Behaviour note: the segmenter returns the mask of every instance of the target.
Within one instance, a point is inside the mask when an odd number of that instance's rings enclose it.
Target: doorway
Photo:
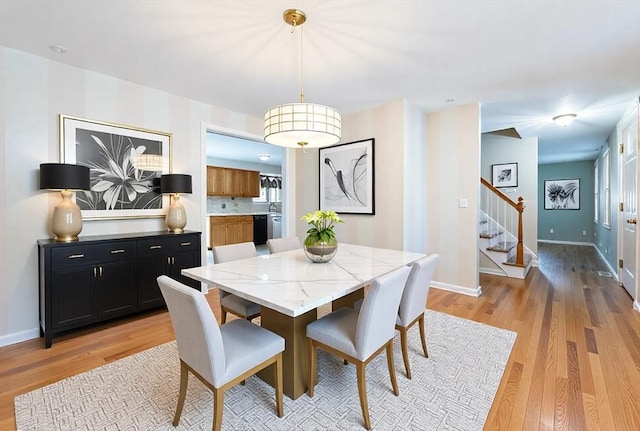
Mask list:
[[[633,108],[623,119],[619,124],[617,132],[621,150],[620,155],[620,192],[622,209],[620,213],[619,225],[619,255],[621,259],[619,267],[619,281],[635,301],[637,301],[637,257],[638,253],[637,244],[638,197],[637,182],[639,118],[638,102]]]

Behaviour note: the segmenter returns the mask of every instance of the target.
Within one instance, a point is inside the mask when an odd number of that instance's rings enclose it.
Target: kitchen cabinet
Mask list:
[[[207,166],[207,196],[225,196],[225,169],[211,166]]]
[[[253,216],[210,216],[210,247],[253,241]]]
[[[214,196],[245,197],[259,197],[260,193],[259,178],[259,172],[239,169],[207,166],[207,196]]]
[[[199,290],[200,284],[179,274],[182,268],[200,266],[200,232],[175,233],[160,232],[98,236],[86,236],[75,242],[57,242],[53,240],[38,240],[39,273],[40,325],[46,348],[51,347],[53,336],[61,332],[158,306],[163,306],[164,302],[156,281],[157,276],[165,274]]]
[[[259,197],[260,195],[260,173],[257,171],[245,171],[244,192],[244,196]]]

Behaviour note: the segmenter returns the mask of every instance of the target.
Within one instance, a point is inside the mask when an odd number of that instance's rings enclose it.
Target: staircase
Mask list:
[[[481,177],[482,188],[478,246],[480,251],[488,259],[481,259],[480,266],[480,272],[489,273],[496,275],[523,279],[527,276],[535,256],[523,243],[523,237],[522,214],[524,210],[524,203],[522,197],[516,203]]]

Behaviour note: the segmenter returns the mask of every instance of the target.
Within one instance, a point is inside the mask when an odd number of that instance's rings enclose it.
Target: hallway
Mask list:
[[[478,298],[467,297],[436,289],[431,290],[428,302],[428,308],[515,331],[518,337],[485,426],[485,430],[581,430],[632,431],[640,429],[640,405],[637,398],[640,385],[640,314],[633,310],[631,296],[612,278],[599,276],[597,271],[608,271],[593,247],[586,246],[539,243],[538,254],[540,268],[533,269],[526,280],[521,280],[481,275],[482,296]]]

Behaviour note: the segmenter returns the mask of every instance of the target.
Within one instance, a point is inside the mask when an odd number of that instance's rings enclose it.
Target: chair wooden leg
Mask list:
[[[222,418],[224,406],[224,390],[215,388],[213,392],[214,398],[213,405],[214,403],[213,420],[212,431],[221,431]]]
[[[423,350],[424,355],[428,358],[429,357],[426,343],[425,332],[425,322],[424,313],[420,318],[418,324],[419,322],[419,327],[421,339]]]
[[[410,379],[412,378],[409,360],[408,349],[408,345],[407,334],[408,332],[406,327],[399,327],[398,329],[400,333],[401,349],[407,378]]]
[[[395,370],[393,354],[393,338],[387,343],[386,348],[388,367],[391,380],[394,393],[397,397],[399,395],[399,391],[397,381]]]
[[[221,324],[225,324],[226,323],[227,313],[223,308],[221,311]]]
[[[313,398],[314,394],[314,386],[316,375],[316,361],[317,363],[316,354],[316,348],[313,344],[313,342],[309,337],[308,342],[308,352],[309,368],[308,391],[308,396]]]
[[[371,430],[370,417],[369,418],[367,395],[366,391],[365,370],[366,365],[362,362],[356,362],[357,382],[361,408],[364,420],[364,425],[367,430]]]
[[[180,381],[179,396],[177,405],[176,410],[172,424],[174,427],[178,425],[185,401],[188,381],[188,370],[187,366],[184,362],[180,361],[181,366],[180,369]]]
[[[283,417],[283,382],[282,359],[282,353],[280,353],[274,365],[274,379],[276,386],[276,409],[278,417]]]

